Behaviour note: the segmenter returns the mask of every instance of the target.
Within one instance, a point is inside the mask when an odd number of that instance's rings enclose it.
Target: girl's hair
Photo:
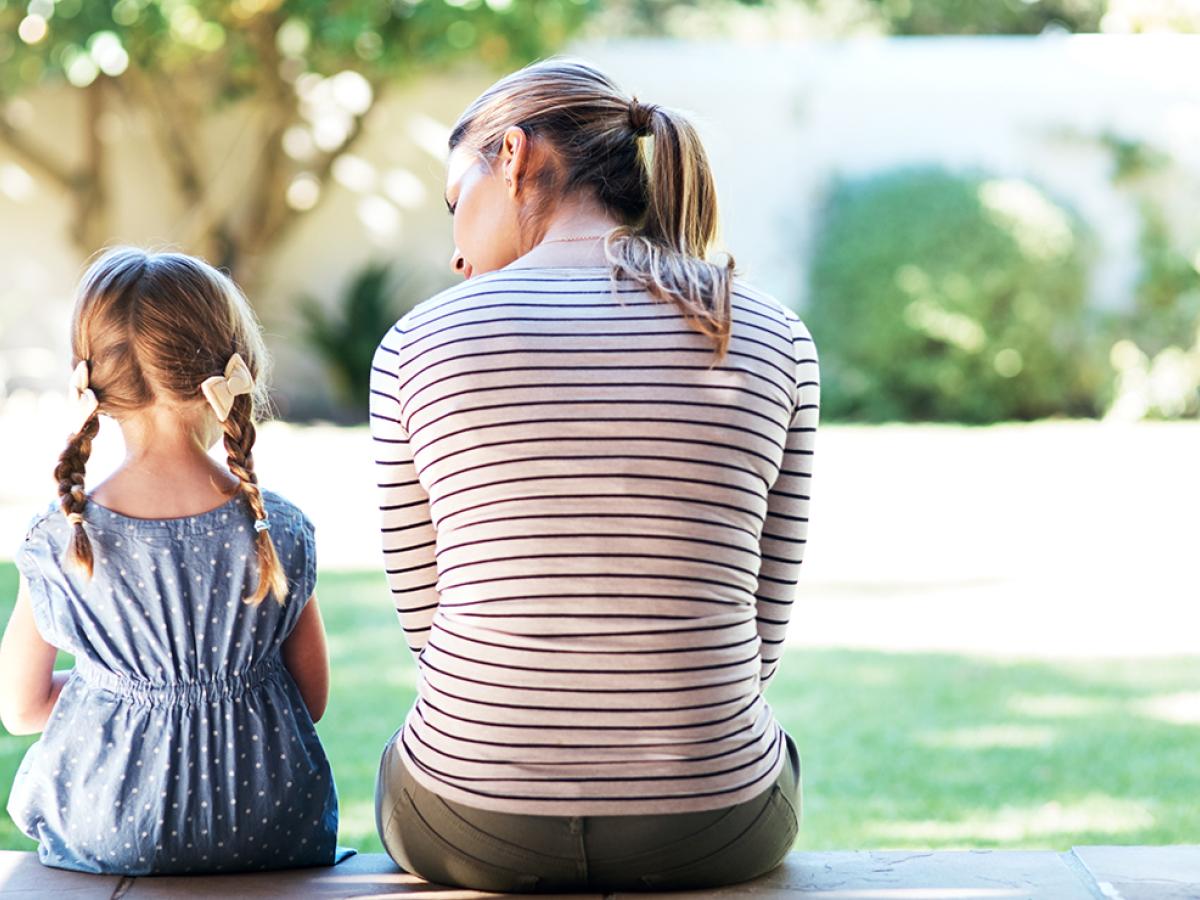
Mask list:
[[[120,246],[104,253],[90,266],[77,291],[72,324],[72,366],[85,361],[99,408],[70,439],[55,470],[62,511],[71,518],[82,514],[85,507],[84,471],[99,425],[98,412],[120,418],[160,401],[178,408],[183,415],[209,409],[200,387],[205,378],[222,375],[232,354],[240,354],[255,379],[254,393],[236,396],[223,428],[229,467],[256,518],[267,517],[252,458],[256,420],[267,408],[266,386],[269,361],[257,320],[248,302],[231,279],[199,259],[178,253],[152,253]],[[259,604],[270,591],[281,604],[288,593],[287,579],[267,530],[256,533],[259,582],[247,603]],[[83,525],[75,517],[68,557],[92,576],[93,552]]]
[[[624,225],[607,234],[604,250],[615,275],[629,277],[657,298],[676,303],[696,329],[715,340],[718,360],[728,351],[731,329],[732,256],[722,265],[706,261],[718,231],[717,200],[712,172],[696,131],[683,115],[665,107],[642,104],[619,89],[608,77],[583,61],[555,58],[530,65],[501,79],[478,98],[461,116],[448,139],[451,152],[461,144],[479,153],[490,165],[499,154],[506,129],[518,125],[534,140],[544,140],[553,151],[532,177],[533,201],[522,213],[528,249],[537,242],[531,232],[544,233],[538,222],[557,198],[578,191],[589,192]]]

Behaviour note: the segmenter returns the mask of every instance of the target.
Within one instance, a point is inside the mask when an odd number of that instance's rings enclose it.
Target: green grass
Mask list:
[[[1200,841],[1200,766],[1195,765],[1200,729],[1200,657],[1125,661],[1001,662],[956,655],[831,650],[790,652],[767,697],[801,749],[804,768],[804,820],[797,847],[815,849],[885,847],[1065,848],[1086,843],[1158,844]],[[382,576],[371,574],[325,574],[318,586],[330,639],[334,685],[328,714],[318,727],[334,767],[342,805],[342,842],[368,852],[380,850],[373,824],[374,779],[380,750],[404,716],[414,694],[414,668],[391,609]],[[11,777],[31,739],[0,736],[0,795],[6,800]],[[0,618],[7,621],[17,578],[12,564],[0,564]],[[0,815],[0,848],[29,849],[33,845]]]

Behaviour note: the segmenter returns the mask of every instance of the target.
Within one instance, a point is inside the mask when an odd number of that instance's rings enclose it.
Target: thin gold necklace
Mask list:
[[[601,235],[581,236],[550,239],[544,239],[539,243],[543,244],[561,242],[571,242],[603,239],[606,236],[602,234]]]

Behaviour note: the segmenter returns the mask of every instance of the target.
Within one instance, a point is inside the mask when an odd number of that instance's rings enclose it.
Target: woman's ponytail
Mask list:
[[[498,81],[465,111],[450,133],[450,150],[464,143],[491,161],[500,151],[506,129],[518,125],[534,138],[547,141],[557,158],[537,173],[527,237],[535,245],[545,226],[538,221],[555,202],[578,191],[594,196],[622,225],[606,234],[605,253],[614,275],[632,280],[658,299],[676,304],[692,325],[715,342],[718,363],[728,350],[732,329],[731,298],[734,262],[731,257],[721,264],[706,261],[718,233],[718,209],[714,178],[698,134],[686,117],[676,111],[632,99],[602,73],[584,61],[556,58],[534,63]]]
[[[638,225],[621,227],[610,233],[605,245],[606,256],[615,270],[645,287],[654,297],[675,303],[699,331],[715,341],[718,362],[727,352],[731,334],[731,297],[734,260],[730,256],[723,265],[706,261],[718,231],[718,212],[715,185],[706,154],[694,127],[678,113],[658,106],[644,106],[634,99],[630,106],[630,127],[636,140],[646,135],[653,143],[640,154],[647,175],[644,180],[646,199],[644,219]]]

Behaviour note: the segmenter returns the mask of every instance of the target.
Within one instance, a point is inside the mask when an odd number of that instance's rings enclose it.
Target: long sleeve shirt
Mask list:
[[[657,300],[636,284],[591,268],[500,269],[457,285],[413,308],[382,338],[373,362],[370,414],[380,500],[383,552],[391,596],[418,667],[418,697],[396,746],[419,783],[448,799],[479,808],[523,814],[592,815],[686,812],[727,807],[751,799],[771,785],[784,763],[783,733],[763,695],[779,664],[805,546],[819,393],[817,354],[807,329],[792,310],[736,279],[730,351],[717,362],[712,339],[697,331],[674,304]]]

